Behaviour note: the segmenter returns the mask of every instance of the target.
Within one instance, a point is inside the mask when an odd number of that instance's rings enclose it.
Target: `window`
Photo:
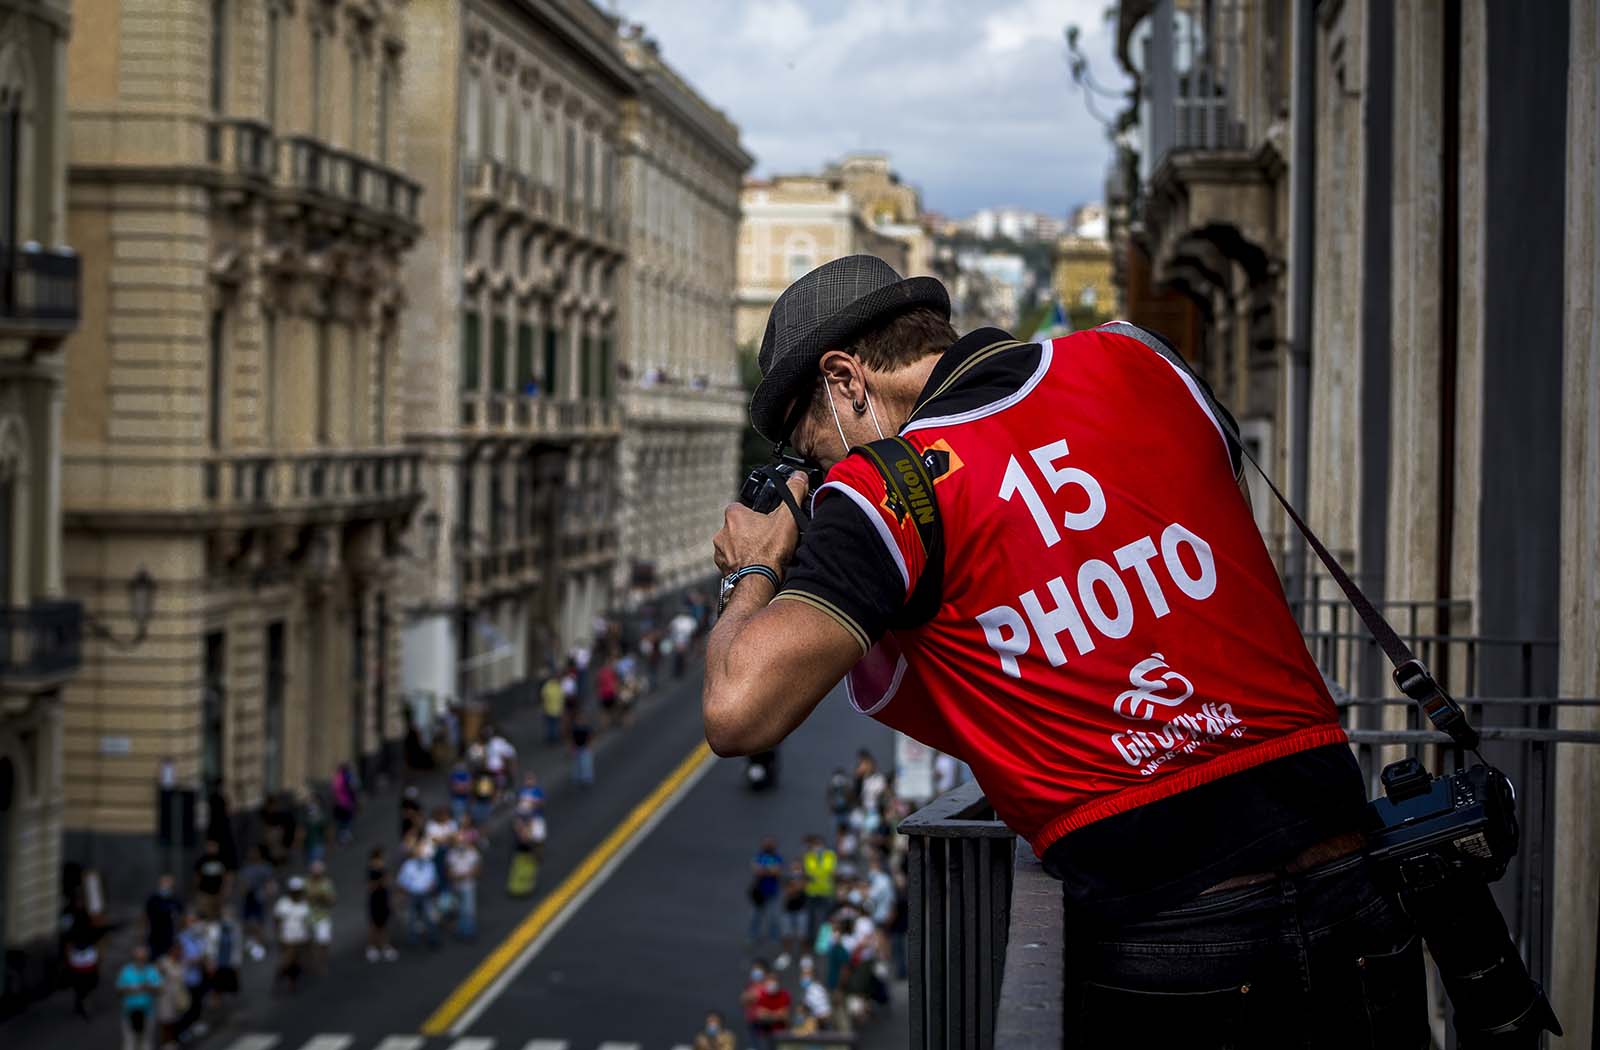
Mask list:
[[[614,154],[611,149],[602,147],[600,206],[606,214],[610,214],[613,207],[613,187],[615,175]]]
[[[491,323],[491,389],[495,394],[506,391],[507,378],[509,327],[506,318],[502,316],[495,316]]]
[[[223,111],[225,96],[224,88],[227,65],[226,46],[228,13],[227,0],[211,0],[210,76],[210,107],[214,113],[219,114]]]
[[[267,27],[266,58],[264,66],[265,81],[263,91],[266,124],[273,126],[276,121],[278,85],[279,81],[280,23],[279,11],[273,5],[267,11]]]
[[[223,780],[225,755],[225,709],[226,705],[225,656],[225,633],[213,630],[204,636],[204,673],[202,689],[202,722],[201,785],[207,791],[222,784]]]
[[[595,140],[591,137],[586,136],[584,146],[583,200],[585,208],[593,208],[597,195],[595,191],[596,159]]]
[[[364,106],[363,93],[363,57],[358,48],[352,48],[350,54],[350,100],[349,149],[358,152],[364,152],[361,137],[361,117]]]
[[[272,312],[263,312],[262,319],[262,411],[265,441],[268,447],[275,447],[277,442],[277,427],[276,412],[278,375],[276,329],[276,317]]]
[[[380,163],[387,164],[389,155],[389,122],[390,96],[392,88],[390,67],[384,62],[379,69],[379,76],[376,125],[376,156]]]
[[[315,357],[317,389],[316,394],[316,435],[318,443],[322,445],[330,444],[332,399],[331,380],[331,364],[329,342],[329,321],[320,318],[316,321],[315,348]]]
[[[535,116],[531,105],[523,105],[518,112],[519,128],[517,139],[518,143],[518,170],[532,178],[537,178],[537,152],[535,142]]]
[[[510,119],[507,94],[502,90],[495,90],[490,130],[492,157],[504,165],[509,156],[508,146],[509,126]]]
[[[573,202],[576,196],[577,189],[576,176],[576,129],[573,124],[567,123],[565,139],[565,171],[564,192],[568,199],[568,218],[572,217]]]
[[[460,521],[459,546],[466,548],[473,546],[474,524],[474,489],[471,463],[462,465],[459,477],[459,511]]]
[[[481,345],[480,316],[477,311],[469,310],[463,314],[461,376],[462,390],[468,392],[476,392],[480,386],[481,364]]]
[[[517,325],[516,358],[516,369],[515,378],[517,391],[525,395],[534,393],[537,389],[535,375],[535,332],[532,323],[524,321]]]
[[[1081,290],[1079,296],[1079,301],[1080,305],[1092,308],[1096,306],[1098,297],[1098,292],[1096,286],[1092,285],[1085,285]]]
[[[788,279],[792,281],[803,276],[812,269],[812,257],[808,251],[791,251],[788,257]]]
[[[322,137],[322,87],[323,81],[322,58],[322,46],[323,38],[320,30],[313,28],[311,36],[310,62],[311,68],[311,125],[313,137]]]
[[[501,539],[503,511],[500,474],[498,464],[491,467],[488,493],[489,499],[488,532],[489,546],[498,549]]]
[[[583,334],[580,338],[579,378],[580,386],[579,397],[586,399],[590,398],[593,394],[592,371],[592,342],[589,335]]]
[[[226,323],[224,310],[219,307],[212,310],[209,328],[208,420],[208,439],[213,449],[220,449],[222,445],[225,386],[224,382]]]
[[[387,444],[387,432],[388,392],[387,387],[389,358],[392,348],[392,339],[386,330],[377,340],[377,358],[375,364],[374,418],[376,430],[375,443],[380,446]]]
[[[465,157],[468,161],[475,161],[481,153],[481,128],[482,124],[481,111],[482,105],[480,84],[476,76],[469,73],[466,81],[464,95],[464,119],[463,123],[465,138],[463,149]]]
[[[266,628],[266,655],[264,675],[263,738],[263,795],[270,795],[282,789],[282,765],[284,726],[284,694],[287,675],[286,640],[285,624],[281,621],[273,621]]]
[[[604,400],[609,400],[613,397],[614,349],[614,341],[612,336],[609,332],[600,340],[600,349],[598,363],[598,396]]]
[[[555,397],[560,395],[560,375],[558,367],[561,332],[553,322],[545,331],[544,392],[549,396]]]

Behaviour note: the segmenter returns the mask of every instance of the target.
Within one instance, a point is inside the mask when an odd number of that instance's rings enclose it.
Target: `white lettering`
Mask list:
[[[1009,460],[1003,476],[999,493],[1000,498],[1009,502],[1013,494],[1021,496],[1047,546],[1052,547],[1060,542],[1061,537],[1050,517],[1037,490],[1017,459],[1013,455]]]
[[[1114,554],[1118,567],[1124,570],[1134,568],[1156,618],[1167,616],[1170,609],[1150,564],[1158,552],[1150,537],[1144,536],[1117,549]]]
[[[1208,598],[1214,593],[1217,583],[1215,564],[1210,546],[1202,539],[1180,524],[1173,523],[1164,530],[1161,537],[1161,548],[1163,559],[1174,582],[1182,592],[1192,599],[1201,600]],[[1198,564],[1199,576],[1190,576],[1179,555],[1179,544],[1186,544],[1192,552]]]
[[[1048,581],[1047,588],[1057,607],[1046,613],[1035,591],[1030,590],[1022,594],[1020,600],[1035,633],[1038,637],[1051,666],[1060,666],[1068,660],[1057,638],[1064,630],[1070,633],[1080,655],[1091,653],[1095,645],[1063,579],[1059,576]]]
[[[1000,658],[1001,667],[1005,674],[1015,678],[1022,678],[1016,657],[1027,652],[1031,639],[1023,617],[1011,606],[999,605],[975,617],[983,629],[986,642]],[[1002,630],[1010,631],[1009,637],[1002,634]]]
[[[1050,444],[1031,450],[1030,455],[1053,492],[1059,492],[1065,485],[1072,484],[1082,489],[1087,498],[1087,505],[1084,510],[1063,512],[1062,525],[1075,531],[1086,531],[1095,527],[1103,520],[1106,510],[1104,494],[1096,479],[1079,468],[1058,468],[1055,462],[1069,455],[1066,440],[1058,440]]]
[[[1077,582],[1079,600],[1089,618],[1102,633],[1113,639],[1125,638],[1133,627],[1133,607],[1129,593],[1114,569],[1108,563],[1092,558],[1079,567]],[[1114,615],[1106,612],[1095,590],[1095,583],[1101,583],[1110,594],[1115,610]]]

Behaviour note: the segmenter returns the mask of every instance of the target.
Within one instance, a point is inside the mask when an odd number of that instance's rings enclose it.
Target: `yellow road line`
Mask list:
[[[430,1016],[420,1030],[430,1036],[447,1034],[458,1020],[492,984],[523,958],[523,954],[624,847],[701,768],[711,757],[708,746],[703,741],[564,879],[473,971]]]

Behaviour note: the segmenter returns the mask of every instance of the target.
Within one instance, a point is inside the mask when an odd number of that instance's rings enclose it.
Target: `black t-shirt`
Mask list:
[[[1359,770],[1347,746],[1335,745],[1288,756],[1097,822],[1065,836],[1047,851],[1045,866],[1062,881],[1076,921],[1120,922],[1182,901],[1226,877],[1275,867],[1323,838],[1362,826],[1366,794]],[[783,587],[821,600],[810,604],[834,615],[850,632],[875,643],[887,630],[911,628],[930,621],[939,608],[944,567],[930,562],[909,600],[904,597],[904,581],[864,512],[849,499],[819,500],[811,522],[786,577]],[[968,334],[951,347],[933,369],[913,417],[944,416],[987,405],[1018,390],[1039,367],[1040,347],[1030,344],[992,351],[1008,335],[992,327]],[[1237,445],[1229,439],[1236,477],[1243,464]],[[1218,498],[1240,498],[1233,490]]]
[[[196,862],[194,867],[197,892],[213,896],[221,892],[226,871],[226,867],[221,857],[202,856]]]

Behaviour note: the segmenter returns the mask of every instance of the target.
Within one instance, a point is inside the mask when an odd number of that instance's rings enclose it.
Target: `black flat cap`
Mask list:
[[[934,309],[948,321],[951,308],[946,288],[935,277],[904,278],[887,263],[875,256],[851,255],[825,263],[794,282],[775,300],[757,359],[763,375],[750,403],[751,422],[760,435],[774,442],[787,440],[789,435],[783,432],[790,400],[814,383],[820,358],[830,349],[839,349],[865,331],[919,306]]]

